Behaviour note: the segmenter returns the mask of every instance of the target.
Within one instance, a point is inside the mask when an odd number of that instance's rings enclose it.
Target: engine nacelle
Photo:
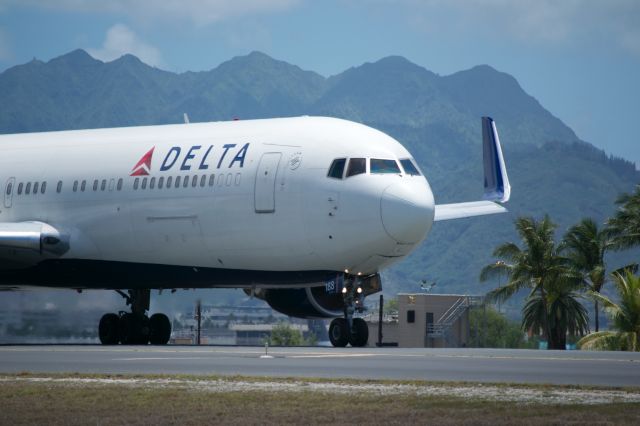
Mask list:
[[[273,309],[286,315],[301,318],[332,318],[341,316],[343,308],[343,298],[341,293],[327,293],[324,286],[322,287],[311,287],[296,289],[269,289],[264,291],[264,299]]]
[[[264,289],[254,292],[255,296],[266,301],[274,310],[289,316],[307,319],[312,318],[335,318],[344,315],[344,302],[342,292],[344,280],[340,275],[336,280],[331,280],[319,286],[302,288]],[[359,285],[363,291],[363,296],[375,293],[381,290],[381,283],[380,278],[377,274],[360,280]]]
[[[35,221],[33,222],[5,223],[0,223],[0,247],[12,249],[29,250],[43,256],[60,256],[69,250],[69,237],[50,225],[45,223]]]

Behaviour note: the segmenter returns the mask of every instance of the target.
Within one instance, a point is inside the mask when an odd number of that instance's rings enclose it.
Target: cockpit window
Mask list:
[[[366,173],[366,158],[351,158],[349,161],[349,165],[347,171],[346,177],[348,177]]]
[[[413,176],[420,176],[421,174],[411,159],[401,159],[400,162],[406,174]]]
[[[341,158],[339,159],[335,159],[332,163],[329,170],[328,175],[328,177],[336,178],[338,179],[342,179],[346,160],[345,158]]]
[[[401,172],[399,166],[395,160],[383,159],[376,159],[372,158],[370,161],[370,172],[373,174],[400,174]]]

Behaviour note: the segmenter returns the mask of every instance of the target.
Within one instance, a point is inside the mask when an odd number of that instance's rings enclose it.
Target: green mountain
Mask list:
[[[386,292],[417,291],[420,279],[436,280],[438,292],[484,293],[492,284],[477,284],[479,269],[492,260],[491,252],[501,242],[515,239],[512,222],[517,215],[541,216],[547,212],[559,225],[559,233],[586,215],[602,221],[612,213],[618,193],[631,191],[640,178],[634,164],[615,158],[578,139],[574,132],[522,89],[514,77],[483,64],[448,76],[439,76],[401,57],[389,57],[353,68],[328,78],[257,52],[234,58],[209,71],[177,74],[150,67],[129,54],[107,64],[94,59],[80,49],[45,63],[35,60],[0,73],[0,133],[172,123],[180,122],[185,111],[192,121],[226,120],[238,117],[243,119],[298,115],[328,115],[359,121],[383,130],[403,143],[414,155],[427,176],[438,203],[475,200],[482,192],[480,115],[490,115],[497,121],[513,188],[510,214],[437,223],[427,241],[408,259],[384,272]],[[611,257],[611,265],[624,263],[629,255],[622,254]]]

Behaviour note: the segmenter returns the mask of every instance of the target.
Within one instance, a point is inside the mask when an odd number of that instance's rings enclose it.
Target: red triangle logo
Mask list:
[[[152,157],[155,147],[153,147],[139,160],[133,168],[130,176],[144,176],[149,175],[150,170],[151,166]]]

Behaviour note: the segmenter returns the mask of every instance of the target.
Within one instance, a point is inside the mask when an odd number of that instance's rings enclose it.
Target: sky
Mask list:
[[[148,64],[174,72],[208,70],[233,57],[259,50],[273,57],[328,76],[391,55],[400,55],[440,75],[447,75],[483,63],[513,75],[525,90],[575,131],[580,138],[604,149],[608,153],[640,163],[640,0],[628,0],[237,0],[0,0],[0,71],[35,58],[46,61],[78,48],[84,49],[97,59],[111,61],[126,53],[132,53]]]

